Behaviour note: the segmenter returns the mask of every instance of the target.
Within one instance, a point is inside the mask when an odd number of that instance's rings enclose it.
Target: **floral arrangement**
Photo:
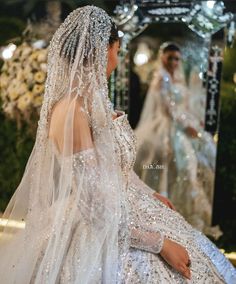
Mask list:
[[[24,43],[17,47],[12,57],[3,64],[0,76],[0,98],[1,96],[3,110],[10,118],[15,119],[19,122],[19,120],[30,120],[32,114],[39,113],[42,102],[46,77],[47,48],[42,48],[38,49],[24,42]]]

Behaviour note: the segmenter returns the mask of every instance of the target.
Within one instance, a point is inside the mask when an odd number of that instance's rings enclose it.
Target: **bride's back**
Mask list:
[[[60,153],[73,153],[93,147],[92,137],[91,132],[88,121],[87,115],[84,109],[83,105],[82,98],[75,99],[62,99],[56,103],[52,110],[50,121],[49,133],[49,137],[54,143]]]

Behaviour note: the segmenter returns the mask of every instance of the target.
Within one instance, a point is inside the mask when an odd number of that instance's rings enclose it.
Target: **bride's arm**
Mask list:
[[[136,207],[134,214],[130,214],[135,218],[130,221],[131,241],[131,247],[132,247],[154,253],[159,253],[162,249],[164,241],[164,234],[160,231],[155,230],[155,231],[149,229],[148,226],[145,226],[145,221],[142,221],[142,211],[138,217],[139,211],[136,212]],[[157,193],[145,184],[132,169],[129,176],[129,186],[133,186],[140,193],[140,197],[145,195],[144,194],[148,195],[152,198],[154,198],[153,194]]]
[[[151,230],[145,224],[145,220],[140,220],[140,219],[135,213],[134,218],[135,220],[130,221],[131,227],[131,247],[138,249],[147,251],[153,253],[158,254],[169,264],[187,278],[190,279],[191,275],[189,267],[186,266],[189,261],[189,257],[188,253],[184,247],[177,243],[165,237],[165,235],[159,230]],[[132,184],[136,184],[136,188],[145,191],[141,193],[152,194],[156,192],[153,190],[140,180],[134,171],[131,172],[130,183]],[[142,211],[140,214],[141,219],[142,219]],[[137,214],[140,212],[136,212]]]
[[[190,258],[186,249],[182,246],[175,242],[164,237],[164,235],[160,232],[151,232],[138,229],[134,228],[131,233],[132,247],[150,252],[161,255],[166,262],[179,272],[186,278],[191,279],[191,273],[188,265]]]
[[[164,234],[160,232],[154,232],[146,230],[143,228],[139,228],[135,227],[131,229],[131,247],[132,247],[143,250],[153,253],[158,254],[162,250],[164,241]]]

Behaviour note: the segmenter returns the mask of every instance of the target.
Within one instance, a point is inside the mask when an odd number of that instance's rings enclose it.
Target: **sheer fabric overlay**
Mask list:
[[[48,58],[48,73],[43,103],[39,119],[36,141],[20,184],[16,190],[5,211],[3,217],[5,221],[0,237],[0,271],[2,283],[16,283],[20,284],[33,283],[119,283],[122,269],[119,258],[129,250],[130,238],[128,227],[128,207],[126,203],[125,190],[126,183],[119,164],[115,149],[114,133],[115,129],[112,120],[112,106],[108,96],[106,72],[107,60],[107,51],[112,21],[109,16],[102,10],[93,6],[86,6],[73,11],[55,33],[50,43]],[[72,259],[67,253],[72,244],[75,231],[77,235],[75,247],[77,251],[76,259]],[[77,268],[73,270],[73,275],[68,274],[69,261]],[[16,222],[21,226],[12,226],[12,221]]]

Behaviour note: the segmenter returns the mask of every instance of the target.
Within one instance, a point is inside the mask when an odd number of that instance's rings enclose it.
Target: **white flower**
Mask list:
[[[24,120],[26,110],[29,113],[38,110],[42,103],[44,88],[44,83],[46,78],[47,66],[46,62],[47,60],[47,49],[36,49],[32,46],[26,43],[24,43],[17,47],[12,58],[4,62],[0,76],[0,89],[1,87],[0,95],[3,102],[3,110],[13,118],[18,118],[19,112]]]
[[[26,110],[28,106],[32,103],[33,95],[31,92],[28,92],[22,96],[18,99],[17,105],[18,109],[20,109],[22,111]]]
[[[45,81],[45,77],[46,77],[44,72],[40,71],[39,71],[35,73],[34,77],[35,81],[39,83],[43,83]]]

